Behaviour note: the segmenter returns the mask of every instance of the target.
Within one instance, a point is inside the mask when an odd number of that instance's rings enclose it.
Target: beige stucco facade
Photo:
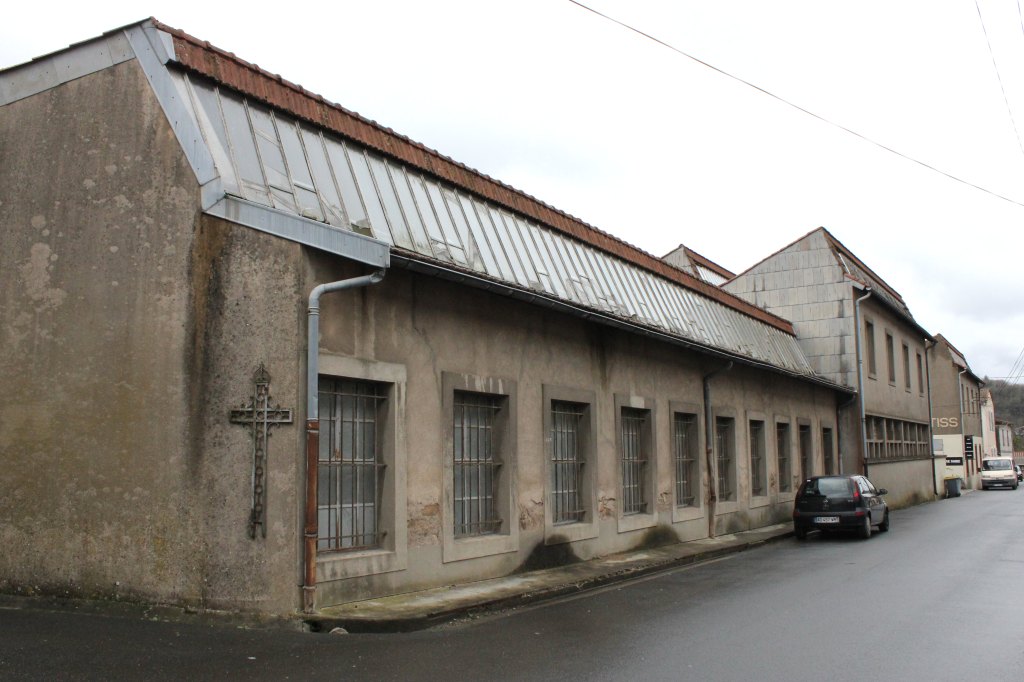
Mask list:
[[[351,260],[203,213],[200,186],[137,60],[128,59],[0,107],[0,226],[0,332],[6,352],[0,358],[0,459],[0,544],[19,551],[0,554],[0,590],[125,599],[278,614],[302,608],[305,438],[306,300],[313,286],[368,272]],[[378,509],[383,539],[372,549],[318,553],[316,606],[472,580],[649,545],[699,538],[786,521],[801,474],[802,442],[814,473],[824,471],[823,432],[838,438],[837,404],[850,396],[825,384],[719,357],[453,281],[393,266],[380,284],[323,297],[320,315],[320,376],[370,381],[384,387],[380,424],[384,471]],[[453,534],[452,399],[460,391],[499,396],[498,531],[474,538]],[[568,401],[587,408],[581,520],[557,526],[551,517],[551,402]],[[253,399],[255,370],[267,370],[271,401],[292,413],[271,429],[261,479],[266,488],[266,523],[252,537],[253,431],[230,417]],[[687,506],[675,498],[674,419],[676,414],[694,417],[699,443],[695,500]],[[643,504],[632,514],[623,510],[623,426],[626,413],[643,418]],[[706,452],[705,409],[715,425],[729,425],[731,498],[709,505],[717,451]],[[763,429],[761,494],[752,496],[751,423]],[[788,474],[780,481],[780,448],[788,451]],[[704,405],[704,377],[713,371],[710,404]]]

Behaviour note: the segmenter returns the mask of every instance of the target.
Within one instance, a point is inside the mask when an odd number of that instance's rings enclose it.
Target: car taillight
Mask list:
[[[854,486],[853,497],[854,502],[859,502],[861,498],[861,495],[858,488]]]

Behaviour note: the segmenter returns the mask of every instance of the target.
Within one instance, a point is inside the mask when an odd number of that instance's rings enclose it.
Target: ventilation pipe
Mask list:
[[[711,395],[710,380],[718,374],[731,370],[734,362],[730,361],[726,365],[703,376],[703,396],[704,406],[706,471],[708,472],[708,492],[707,501],[708,525],[708,534],[710,538],[715,538],[715,518],[717,498],[717,470],[714,449],[715,435],[711,405]]]
[[[857,376],[860,413],[860,434],[864,475],[868,477],[868,466],[867,461],[868,457],[866,431],[866,420],[863,371],[863,327],[860,316],[860,304],[872,296],[872,289],[867,286],[865,295],[855,300],[855,312],[856,337],[858,365],[858,371]]]
[[[319,370],[319,301],[322,294],[367,286],[380,282],[386,274],[386,270],[379,270],[372,274],[318,285],[310,293],[308,306],[306,432],[306,487],[305,506],[303,608],[306,613],[311,613],[315,610],[316,562],[318,531],[317,497],[318,483],[319,434],[318,382]]]

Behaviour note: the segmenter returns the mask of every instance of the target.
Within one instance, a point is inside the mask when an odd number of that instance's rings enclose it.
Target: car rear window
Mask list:
[[[831,497],[846,496],[850,494],[850,489],[849,480],[845,478],[820,478],[815,480],[809,481],[805,484],[804,495],[819,495]]]

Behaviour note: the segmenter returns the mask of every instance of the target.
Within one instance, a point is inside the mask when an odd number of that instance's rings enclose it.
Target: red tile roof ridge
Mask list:
[[[792,323],[696,277],[613,235],[591,225],[526,193],[465,165],[443,154],[304,88],[192,35],[151,18],[154,27],[169,34],[177,41],[174,60],[180,66],[313,124],[349,138],[514,212],[602,250],[789,334],[795,336]],[[229,60],[257,78],[273,82],[302,97],[326,106],[330,111],[301,113],[294,105],[300,104],[282,92],[277,99],[259,90],[242,75],[231,80],[221,64],[209,63],[204,57]],[[333,125],[325,118],[332,114],[347,117],[368,130],[344,130],[339,122]],[[373,132],[384,133],[394,140],[372,140],[366,135]],[[405,155],[392,142],[412,147]],[[453,168],[437,167],[432,159],[448,164]],[[474,185],[473,179],[483,180],[484,185]],[[200,55],[194,54],[191,49],[202,51]]]

